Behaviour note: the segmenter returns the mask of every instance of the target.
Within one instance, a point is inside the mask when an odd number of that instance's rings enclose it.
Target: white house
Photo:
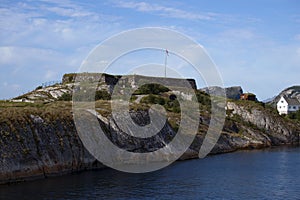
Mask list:
[[[282,96],[278,102],[277,105],[277,109],[280,115],[285,114],[287,114],[291,112],[294,112],[300,109],[300,103],[297,98],[290,98],[283,96]]]

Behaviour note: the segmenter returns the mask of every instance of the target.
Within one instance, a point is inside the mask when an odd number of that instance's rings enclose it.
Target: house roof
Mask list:
[[[289,98],[285,97],[285,99],[289,105],[300,105],[300,103],[297,98]]]

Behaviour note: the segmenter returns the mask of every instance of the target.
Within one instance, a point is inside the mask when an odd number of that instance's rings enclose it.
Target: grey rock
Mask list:
[[[300,100],[300,86],[299,86],[295,85],[297,86],[292,86],[288,88],[285,89],[278,94],[278,95],[273,98],[272,98],[268,101],[265,103],[272,105],[270,106],[276,107],[276,105],[279,100],[282,96],[285,96],[289,98],[297,98],[299,102]]]

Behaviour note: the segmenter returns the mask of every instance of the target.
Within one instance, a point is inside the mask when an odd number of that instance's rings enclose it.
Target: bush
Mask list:
[[[38,86],[38,88],[37,86],[35,90],[38,90],[44,88],[42,86]]]
[[[181,112],[180,105],[179,101],[177,100],[168,100],[166,104],[165,103],[165,107],[168,111],[176,113],[180,113]]]
[[[198,90],[197,92],[196,90],[196,94],[198,102],[203,105],[210,106],[211,106],[211,102],[210,95],[209,95],[206,93]]]
[[[141,103],[152,104],[157,104],[164,105],[165,103],[164,97],[163,99],[162,97],[155,95],[151,94],[147,96],[146,96],[141,99]]]
[[[81,90],[76,92],[75,99],[75,101],[79,101],[88,102],[100,100],[109,100],[111,99],[111,95],[107,91],[101,90],[95,92],[95,95],[96,96],[90,95],[94,93],[94,91],[91,89],[83,89]]]
[[[290,113],[286,116],[288,116],[288,118],[300,121],[300,110],[298,110],[298,111]]]
[[[144,85],[143,85],[137,89],[134,93],[134,95],[151,94],[159,94],[161,93],[171,91],[168,88],[159,84],[146,84]]]
[[[131,102],[135,101],[138,97],[133,95],[132,95],[130,99],[130,103]]]
[[[100,91],[96,91],[95,96],[95,100],[101,100],[99,99],[104,100],[110,100],[111,98],[110,92],[109,94],[108,92],[103,90],[98,90]]]
[[[157,95],[151,94],[147,96],[146,96],[141,99],[141,103],[150,104],[158,104],[164,106],[166,110],[170,112],[179,113],[181,112],[180,105],[179,101],[177,100],[173,100],[167,99]]]
[[[72,95],[69,93],[65,93],[57,99],[60,101],[72,101]]]

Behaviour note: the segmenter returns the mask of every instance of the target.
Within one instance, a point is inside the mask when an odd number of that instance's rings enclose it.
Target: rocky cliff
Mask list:
[[[71,106],[71,102],[54,102],[45,104],[15,103],[7,103],[1,102],[0,141],[1,146],[0,151],[0,183],[4,183],[13,182],[58,175],[90,169],[97,169],[105,167],[94,158],[89,153],[84,147],[78,136],[72,117]],[[213,154],[234,151],[239,149],[258,148],[268,147],[273,145],[290,144],[299,144],[299,123],[278,116],[277,113],[269,109],[265,109],[261,104],[253,102],[237,101],[230,101],[227,105],[227,115],[226,120],[221,137],[211,153]],[[101,111],[103,121],[99,119],[99,123],[106,126],[107,136],[118,146],[132,152],[146,152],[153,151],[162,147],[172,139],[176,133],[176,125],[178,118],[177,113],[169,113],[172,117],[161,131],[150,141],[136,140],[131,138],[126,134],[120,131],[109,114],[109,108],[107,112]],[[209,124],[209,115],[202,113],[200,117],[199,131],[191,146],[180,159],[185,159],[196,158]],[[131,112],[131,117],[140,124],[147,124],[149,120],[149,116],[147,110],[137,110]],[[109,102],[102,101],[98,104],[105,104]]]
[[[103,167],[88,152],[83,146],[76,132],[70,109],[71,107],[70,103],[64,103],[48,105],[26,105],[24,104],[11,107],[6,103],[2,103],[1,111],[0,132],[0,142],[1,146],[0,151],[0,183],[4,183],[51,176],[82,170]]]

